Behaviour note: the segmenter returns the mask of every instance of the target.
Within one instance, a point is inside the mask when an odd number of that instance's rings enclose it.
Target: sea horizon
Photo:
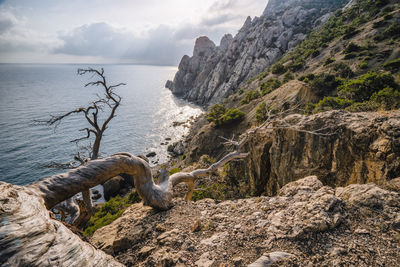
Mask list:
[[[95,93],[102,93],[99,87],[84,88],[85,83],[92,81],[91,75],[81,76],[76,74],[77,69],[90,67],[97,68],[104,66],[105,74],[110,85],[122,82],[128,84],[115,90],[122,95],[122,102],[117,112],[117,116],[111,121],[109,127],[106,131],[100,148],[102,157],[119,152],[129,152],[135,154],[145,154],[151,152],[156,152],[156,156],[150,159],[150,164],[160,164],[168,160],[167,146],[179,140],[187,133],[188,129],[182,126],[173,127],[173,121],[183,122],[204,112],[200,107],[176,97],[165,87],[165,82],[175,75],[176,67],[164,66],[121,64],[49,64],[0,63],[0,92],[4,96],[0,101],[0,138],[3,143],[0,149],[0,181],[23,185],[66,170],[42,168],[53,161],[62,163],[70,161],[78,150],[70,141],[79,137],[83,134],[78,130],[86,127],[87,121],[81,116],[75,116],[68,118],[54,131],[54,127],[34,124],[33,120],[42,120],[48,118],[50,114],[58,115],[87,104],[96,97]],[[173,140],[166,141],[166,137]]]

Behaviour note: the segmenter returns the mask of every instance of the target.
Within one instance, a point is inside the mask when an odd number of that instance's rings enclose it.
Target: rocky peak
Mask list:
[[[216,46],[213,41],[211,41],[207,36],[204,36],[197,38],[197,40],[196,40],[193,52],[193,56],[196,57],[200,57],[207,56],[211,54],[215,51],[216,47]]]
[[[236,36],[227,35],[223,37],[219,48],[208,38],[204,36],[197,39],[192,57],[184,56],[175,77],[173,82],[168,82],[168,86],[174,94],[181,95],[185,99],[205,106],[223,101],[228,96],[233,93],[249,79],[260,73],[270,66],[284,54],[305,39],[308,32],[321,20],[348,2],[348,0],[329,0],[325,1],[317,0],[271,0],[262,16],[252,19],[248,17]]]
[[[233,36],[230,34],[225,34],[222,38],[220,44],[220,50],[225,51],[227,50],[229,46],[233,41]]]

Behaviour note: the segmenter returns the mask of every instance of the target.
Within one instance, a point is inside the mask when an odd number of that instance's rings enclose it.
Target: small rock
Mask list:
[[[370,234],[368,230],[362,228],[358,228],[353,232],[356,234]]]
[[[160,224],[157,224],[155,228],[156,230],[161,232],[165,232],[166,230],[165,226]]]
[[[200,256],[199,260],[195,262],[195,265],[198,267],[207,267],[211,266],[214,262],[214,260],[212,260],[209,252],[206,252]]]
[[[166,141],[171,141],[173,139],[169,138],[165,138]]]
[[[92,197],[93,200],[97,200],[101,198],[102,195],[98,193],[97,194],[93,194]]]
[[[229,234],[226,232],[220,232],[215,234],[209,238],[201,240],[200,244],[210,246],[215,246],[226,238]]]
[[[155,247],[146,246],[142,248],[141,248],[139,252],[138,253],[139,257],[143,257],[144,258],[148,256],[151,252],[155,250]]]
[[[234,267],[238,267],[243,266],[243,258],[239,257],[236,257],[232,259],[233,263],[233,265]]]
[[[197,232],[201,230],[201,219],[197,219],[192,227],[192,232]]]
[[[249,267],[266,267],[270,266],[276,262],[282,259],[293,257],[295,255],[284,252],[270,252],[272,253],[267,253],[265,254],[256,261],[248,266]]]
[[[151,152],[146,155],[147,158],[151,157],[155,157],[157,155],[156,152]]]
[[[330,254],[330,255],[335,257],[341,255],[345,254],[345,249],[344,249],[340,247],[337,247],[333,248]]]
[[[93,189],[91,190],[93,194],[99,194],[99,191],[97,189]]]
[[[157,241],[162,245],[165,244],[169,244],[173,243],[177,241],[176,238],[180,231],[177,229],[172,229],[171,231],[165,232],[160,235],[157,237]]]

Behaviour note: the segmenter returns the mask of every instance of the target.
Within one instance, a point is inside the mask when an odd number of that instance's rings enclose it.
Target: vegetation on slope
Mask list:
[[[136,191],[132,191],[129,195],[124,197],[118,196],[111,199],[101,206],[99,210],[92,216],[86,227],[84,231],[84,236],[92,236],[96,230],[111,223],[122,215],[125,210],[131,205],[135,203],[139,203],[141,200],[139,196]]]

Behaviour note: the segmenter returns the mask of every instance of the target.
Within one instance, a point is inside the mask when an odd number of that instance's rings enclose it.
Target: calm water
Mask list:
[[[85,106],[96,97],[96,93],[101,92],[101,88],[93,87],[83,88],[84,84],[90,81],[91,75],[77,76],[76,72],[77,68],[85,68],[89,66],[75,65],[18,65],[0,64],[0,181],[23,185],[62,171],[43,168],[41,166],[52,161],[61,162],[69,162],[78,149],[76,144],[68,142],[83,135],[78,130],[87,127],[87,122],[81,114],[65,119],[56,129],[46,126],[33,123],[35,119],[46,119],[51,114],[61,114],[79,106]],[[198,115],[202,112],[199,108],[176,98],[164,87],[166,80],[173,78],[177,68],[171,67],[120,65],[104,65],[105,73],[110,84],[123,82],[128,84],[115,90],[123,97],[121,105],[117,111],[117,116],[111,121],[102,141],[101,150],[102,156],[124,151],[136,154],[145,154],[151,151],[157,151],[157,156],[152,160],[163,162],[167,160],[166,146],[159,145],[167,138],[172,138],[172,142],[177,140],[187,133],[187,128],[180,126],[172,127],[174,121],[186,121],[189,117]],[[91,67],[100,68],[101,66],[92,65]]]

